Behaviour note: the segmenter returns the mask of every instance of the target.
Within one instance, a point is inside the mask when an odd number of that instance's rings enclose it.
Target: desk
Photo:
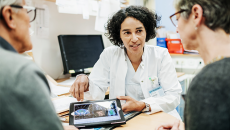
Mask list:
[[[117,130],[149,130],[155,130],[155,128],[163,123],[174,122],[176,118],[166,113],[162,112],[159,112],[154,114],[148,115],[144,113],[141,114],[128,121],[127,121],[125,125],[122,125],[114,129]],[[179,73],[178,71],[177,76],[178,78],[184,76],[182,75],[186,75],[183,73]],[[67,119],[64,123],[68,123],[69,119],[69,117],[67,116],[63,117]],[[180,128],[184,126],[183,125],[185,124],[181,123]],[[107,94],[109,94],[109,87],[106,93]]]
[[[66,79],[59,79],[55,81],[58,83],[59,83],[69,79],[70,78]],[[109,86],[105,94],[106,95],[110,94],[109,93]],[[69,93],[67,94],[63,94],[66,95],[71,95]],[[72,87],[70,86],[64,86],[67,87]],[[61,96],[62,96],[62,95],[61,94]]]
[[[126,124],[115,128],[114,130],[155,130],[155,128],[164,123],[168,123],[173,122],[177,119],[176,118],[166,113],[162,112],[159,112],[154,114],[148,115],[144,113],[143,113],[133,118],[126,122]],[[181,130],[184,126],[184,124],[182,121],[180,124],[180,128]],[[67,122],[64,123],[68,123],[70,117],[66,116]]]
[[[148,115],[144,113],[141,114],[128,121],[127,121],[125,125],[122,125],[114,129],[115,130],[156,130],[154,129],[163,123],[175,122],[176,118],[166,113],[162,112],[159,112],[154,114]],[[182,128],[184,127],[184,123],[182,121],[180,124],[180,128]]]

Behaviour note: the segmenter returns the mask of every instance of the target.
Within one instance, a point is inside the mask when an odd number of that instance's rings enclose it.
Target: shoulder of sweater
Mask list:
[[[3,79],[7,80],[11,80],[13,81],[17,79],[18,74],[23,73],[24,73],[25,77],[27,75],[34,74],[34,72],[37,72],[42,73],[38,66],[32,61],[25,58],[17,53],[15,53],[1,49],[0,54],[1,55],[0,60],[1,61],[0,64],[0,72],[2,76],[1,75],[2,79],[1,77],[2,81]]]

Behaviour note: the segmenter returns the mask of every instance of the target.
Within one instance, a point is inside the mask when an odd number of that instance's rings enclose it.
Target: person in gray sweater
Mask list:
[[[173,23],[176,26],[182,40],[183,47],[188,50],[198,50],[201,57],[206,65],[195,77],[192,81],[190,85],[187,93],[185,97],[185,101],[184,120],[186,130],[223,130],[230,129],[230,93],[230,44],[230,0],[175,0],[176,13],[170,16]],[[180,124],[179,120],[174,122],[176,123],[170,122],[157,127],[157,130],[167,129],[178,130]]]
[[[33,62],[26,59],[17,53],[22,53],[25,51],[32,49],[32,45],[30,39],[29,33],[30,21],[36,17],[30,17],[27,13],[31,8],[34,12],[33,7],[24,6],[26,1],[22,0],[0,0],[0,130],[63,130],[63,127],[56,113],[50,98],[50,89],[47,81],[45,77],[38,67]],[[73,126],[66,126],[64,130],[78,130]]]

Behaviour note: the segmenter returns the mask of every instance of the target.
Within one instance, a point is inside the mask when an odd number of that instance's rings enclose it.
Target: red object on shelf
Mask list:
[[[183,54],[184,53],[184,49],[182,43],[181,44],[181,39],[166,39],[167,43],[167,46],[169,53]],[[175,43],[174,41],[179,41],[179,43]]]

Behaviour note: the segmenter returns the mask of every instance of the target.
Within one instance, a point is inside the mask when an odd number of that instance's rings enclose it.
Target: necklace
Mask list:
[[[219,56],[215,58],[208,62],[207,65],[215,62],[223,59],[227,57],[224,56]]]

